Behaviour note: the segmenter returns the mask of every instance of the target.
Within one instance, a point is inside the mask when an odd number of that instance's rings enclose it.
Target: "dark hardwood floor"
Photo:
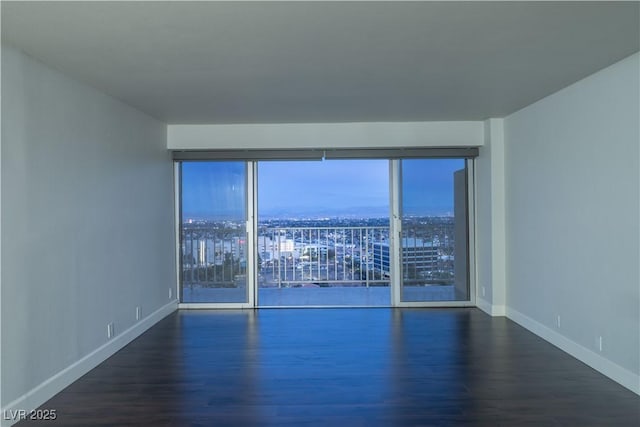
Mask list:
[[[42,406],[57,411],[57,421],[22,421],[18,427],[39,426],[280,426],[323,425],[334,426],[640,426],[640,397],[629,391],[505,318],[492,318],[476,309],[268,309],[253,311],[181,311],[173,314]]]

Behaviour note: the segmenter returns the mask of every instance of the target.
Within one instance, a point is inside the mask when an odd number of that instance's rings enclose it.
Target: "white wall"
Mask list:
[[[285,149],[308,148],[375,148],[398,147],[436,147],[481,146],[483,142],[483,123],[479,121],[460,121],[456,122],[411,122],[345,123],[287,124],[212,125],[168,125],[168,148],[178,150],[235,149]]]
[[[166,125],[155,120],[93,89],[68,78],[12,48],[2,46],[2,153],[1,157],[2,243],[2,408],[29,409],[62,388],[175,307],[168,294],[175,281],[172,161],[166,147]],[[112,321],[118,337],[108,342],[105,328]],[[136,305],[141,307],[142,321],[136,322]]]
[[[506,300],[505,261],[505,213],[504,130],[504,119],[493,119],[485,121],[485,143],[479,150],[479,155],[475,163],[476,179],[475,184],[476,216],[476,283],[477,289],[476,300],[477,306],[489,314],[495,316],[504,316]]]
[[[505,150],[507,315],[640,394],[640,228],[640,106],[640,55],[636,54],[507,117],[505,121]],[[602,336],[602,352],[598,347]]]

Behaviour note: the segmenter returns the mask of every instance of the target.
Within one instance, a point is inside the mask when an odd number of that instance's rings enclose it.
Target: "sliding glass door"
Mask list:
[[[469,301],[470,297],[468,257],[468,180],[467,161],[463,159],[406,159],[399,162],[401,231],[399,240],[400,270],[400,302],[410,302]]]
[[[471,305],[474,295],[470,282],[470,183],[472,162],[463,158],[410,158],[406,159],[348,159],[317,161],[182,161],[178,162],[180,222],[179,265],[181,303],[192,306],[240,307],[325,306],[398,306]]]
[[[389,276],[382,272],[379,255],[383,244],[388,246],[389,232],[389,160],[369,160],[347,160],[258,162],[258,233],[257,238],[258,264],[258,306],[390,306],[391,300]]]
[[[198,161],[181,163],[180,268],[181,290],[181,303],[194,303],[249,304],[250,284],[247,278],[249,252],[247,227],[248,219],[248,168],[246,162],[215,162]]]

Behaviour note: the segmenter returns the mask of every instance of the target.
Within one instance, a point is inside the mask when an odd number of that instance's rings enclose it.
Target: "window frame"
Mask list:
[[[478,147],[420,148],[297,150],[221,150],[199,151],[173,151],[174,167],[174,179],[176,255],[176,285],[169,290],[174,290],[179,308],[187,309],[238,308],[259,308],[258,293],[256,233],[258,229],[257,222],[257,161],[282,160],[305,160],[383,158],[389,159],[390,211],[390,258],[391,268],[390,277],[391,307],[476,307],[475,207],[475,158],[478,154]],[[468,299],[457,301],[402,301],[402,265],[399,243],[401,236],[401,204],[402,200],[400,160],[406,158],[466,158],[467,190],[467,253]],[[247,271],[247,301],[242,303],[222,303],[208,302],[204,303],[182,302],[182,207],[182,164],[186,161],[244,161],[246,166],[246,193]]]

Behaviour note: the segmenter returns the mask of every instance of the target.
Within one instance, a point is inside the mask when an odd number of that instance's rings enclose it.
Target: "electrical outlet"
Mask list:
[[[482,286],[481,290],[482,292],[482,296],[485,297],[486,290],[485,286]]]
[[[603,340],[602,336],[599,336],[598,339],[598,347],[600,352],[602,352],[603,348]]]
[[[557,327],[560,328],[561,326],[561,318],[559,314],[557,317]]]
[[[169,299],[172,299],[173,294],[172,289],[173,288],[169,288]]]
[[[140,306],[137,306],[136,309],[136,320],[140,320],[141,315],[141,311]]]

